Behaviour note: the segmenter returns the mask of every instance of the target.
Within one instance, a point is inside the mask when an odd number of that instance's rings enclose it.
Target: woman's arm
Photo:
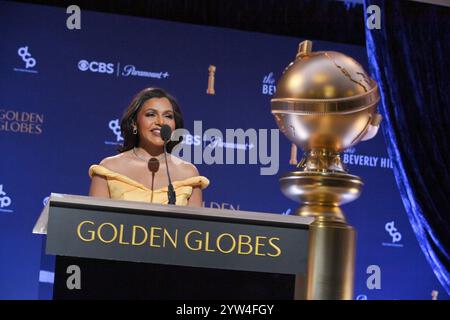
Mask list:
[[[95,174],[92,176],[90,188],[89,196],[107,198],[111,198],[107,181],[106,177],[99,175]],[[108,157],[103,159],[99,164],[99,165],[104,167],[112,171],[118,171],[117,168],[119,160],[118,156],[114,156],[112,157]]]
[[[203,203],[202,205],[203,200],[202,197],[202,190],[199,188],[201,187],[194,187],[190,198],[188,200],[188,206],[195,207],[202,207]]]
[[[196,177],[200,175],[198,170],[194,165],[190,163],[177,158],[178,161],[171,168],[172,172],[176,173],[176,179],[181,180],[187,179],[192,177]],[[202,207],[203,205],[202,191],[200,187],[201,186],[193,187],[192,192],[188,200],[187,206],[196,207]]]
[[[193,187],[192,193],[189,199],[188,200],[188,206],[195,207],[202,207],[203,203],[202,192],[201,188],[199,186],[197,187]],[[195,177],[200,175],[198,169],[193,164],[189,163],[188,163],[184,169],[185,170],[186,178]]]
[[[106,178],[102,176],[95,174],[92,178],[89,192],[89,196],[106,198],[110,198],[110,195],[108,186]]]

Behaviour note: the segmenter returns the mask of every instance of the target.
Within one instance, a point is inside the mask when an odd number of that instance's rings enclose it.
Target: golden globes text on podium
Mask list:
[[[312,218],[253,212],[157,204],[52,193],[32,232],[46,235],[46,254],[56,256],[53,290],[53,299],[294,299],[295,277],[306,273],[308,250],[309,228]],[[68,268],[75,266],[81,271],[80,289],[69,288],[66,284],[69,279]]]
[[[292,143],[291,163],[297,165],[296,169],[283,175],[280,179],[282,192],[289,198],[303,204],[295,211],[297,216],[316,218],[310,227],[309,254],[306,280],[298,277],[299,286],[304,289],[296,292],[296,299],[353,299],[355,252],[355,229],[347,223],[344,215],[339,206],[357,199],[360,194],[363,184],[360,178],[347,172],[340,158],[340,152],[376,135],[382,118],[376,110],[379,99],[378,87],[375,81],[369,77],[361,65],[353,59],[339,52],[325,51],[312,52],[312,42],[307,40],[299,44],[299,50],[294,61],[287,66],[277,84],[276,93],[271,101],[271,110],[280,129]],[[294,159],[298,145],[305,153],[298,165]]]

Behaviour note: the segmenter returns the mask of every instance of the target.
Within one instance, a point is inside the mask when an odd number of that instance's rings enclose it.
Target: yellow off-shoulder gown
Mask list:
[[[168,204],[167,187],[153,190],[153,200],[152,197],[152,190],[140,183],[123,175],[110,170],[100,165],[92,165],[89,169],[89,175],[91,178],[95,174],[106,177],[111,199],[150,202],[160,204]],[[195,176],[184,180],[172,182],[176,195],[176,205],[187,205],[194,187],[199,187],[204,190],[209,184],[209,180],[203,176]]]

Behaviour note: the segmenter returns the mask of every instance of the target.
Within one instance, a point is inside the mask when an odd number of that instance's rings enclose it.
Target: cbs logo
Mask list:
[[[79,70],[84,71],[88,71],[102,73],[113,74],[114,72],[114,64],[112,63],[108,63],[93,61],[89,62],[86,60],[81,60],[78,62],[78,66]]]

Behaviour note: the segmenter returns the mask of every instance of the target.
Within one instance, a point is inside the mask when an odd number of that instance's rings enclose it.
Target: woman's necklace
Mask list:
[[[161,161],[163,158],[164,157],[164,153],[157,157],[150,157],[149,159],[145,159],[138,155],[138,154],[135,147],[134,146],[133,151],[134,155],[140,160],[141,160],[148,163],[150,160],[150,159],[154,158],[158,160],[159,161]]]

